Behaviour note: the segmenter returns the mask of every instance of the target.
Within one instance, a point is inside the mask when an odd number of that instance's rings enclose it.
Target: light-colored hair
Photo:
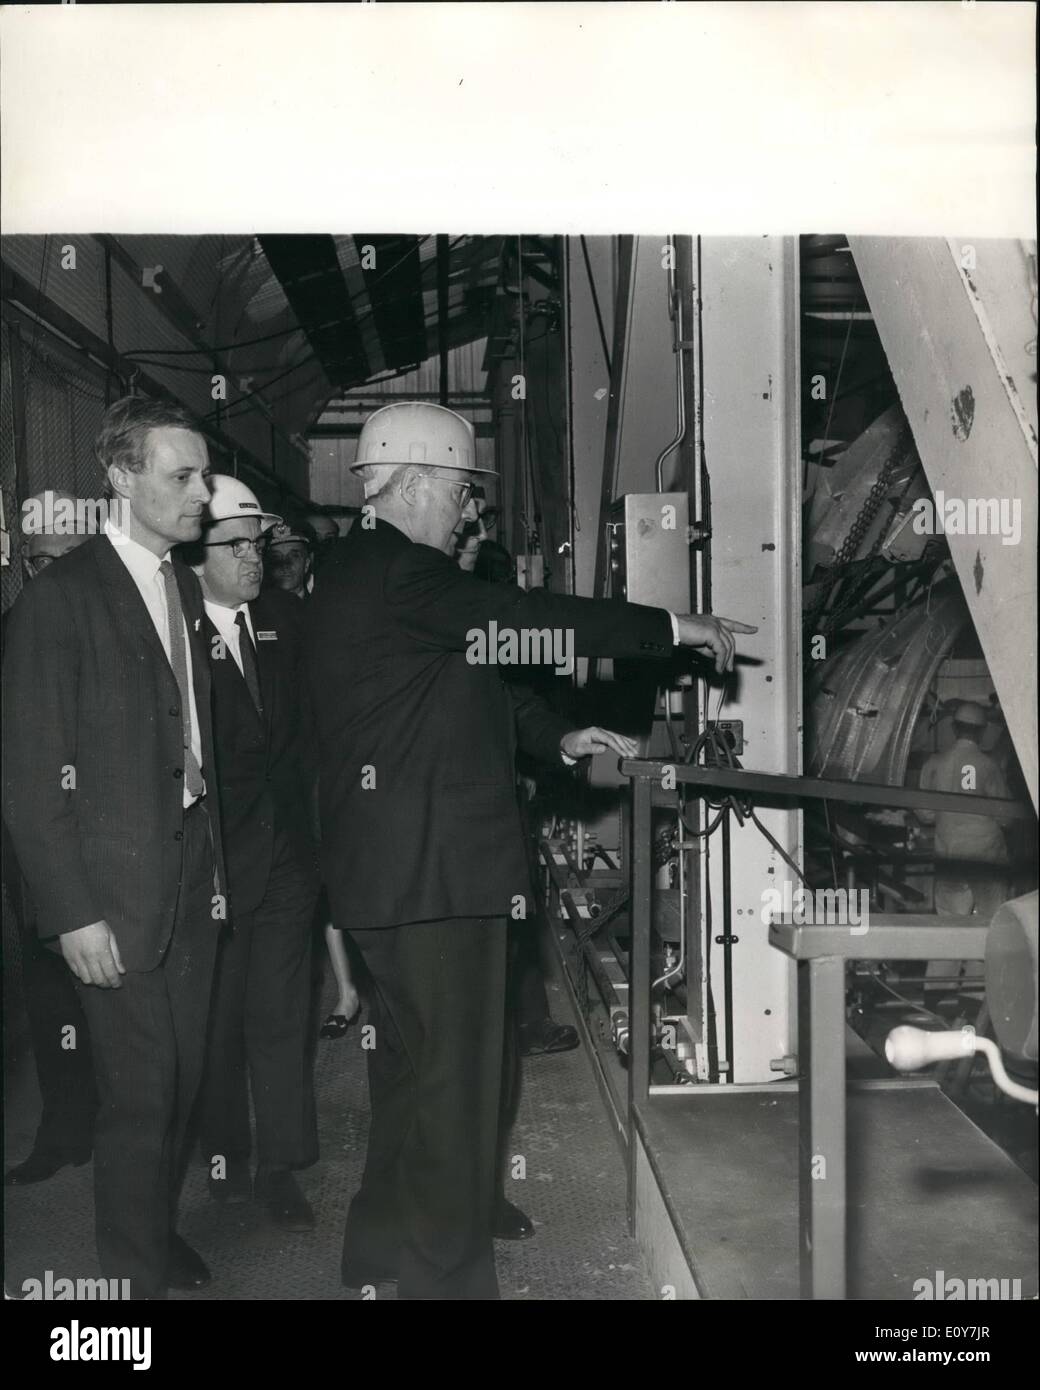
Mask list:
[[[141,472],[146,464],[148,436],[152,429],[169,427],[197,431],[197,426],[184,408],[169,402],[141,397],[125,397],[111,404],[105,411],[95,443],[95,453],[105,478],[111,466],[117,466],[132,472]]]
[[[369,502],[378,496],[388,496],[408,470],[414,470],[425,476],[430,473],[430,466],[418,463],[405,463],[395,465],[383,464],[367,465],[358,471],[365,484],[365,501]],[[390,468],[389,474],[380,482],[380,475]],[[375,488],[372,484],[379,484]]]

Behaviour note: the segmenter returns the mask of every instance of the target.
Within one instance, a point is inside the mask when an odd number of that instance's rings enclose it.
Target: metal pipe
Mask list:
[[[728,1081],[732,1083],[735,1075],[734,1048],[733,997],[731,865],[730,814],[727,810],[722,820],[723,894],[723,936],[715,941],[721,940],[723,947],[723,981],[725,1020],[725,1050]]]
[[[681,764],[673,766],[676,784],[712,787],[752,794],[800,800],[816,799],[907,808],[919,807],[936,811],[989,816],[999,820],[1035,820],[1032,806],[1014,800],[957,793],[933,792],[901,786],[812,778],[742,769]],[[621,775],[660,784],[663,760],[622,758],[620,766]]]
[[[684,439],[686,431],[685,385],[683,371],[682,342],[682,305],[675,292],[675,248],[674,237],[669,236],[668,247],[670,252],[668,278],[669,315],[674,324],[673,339],[673,350],[676,360],[677,426],[675,437],[658,456],[655,467],[656,490],[660,493],[664,491],[663,467],[666,457],[676,449]]]

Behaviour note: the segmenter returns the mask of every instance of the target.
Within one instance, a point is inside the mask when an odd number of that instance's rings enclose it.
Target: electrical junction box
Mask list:
[[[689,506],[687,493],[628,494],[618,499],[611,508],[607,526],[611,594],[632,602],[667,609],[679,615],[691,612],[690,583],[690,557],[688,540]]]

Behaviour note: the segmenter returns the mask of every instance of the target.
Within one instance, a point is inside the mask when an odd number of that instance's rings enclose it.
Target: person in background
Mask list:
[[[313,592],[316,577],[332,552],[333,545],[340,537],[340,530],[336,520],[323,512],[308,512],[304,519],[311,530],[315,538],[312,554],[312,570],[307,582],[308,594]]]
[[[245,1200],[250,1194],[249,1080],[256,1125],[257,1172],[251,1191],[276,1223],[292,1230],[311,1230],[315,1217],[292,1172],[317,1161],[317,1127],[308,1045],[312,918],[318,891],[316,849],[308,821],[316,774],[311,751],[300,650],[301,607],[285,592],[260,589],[266,537],[281,518],[264,511],[254,493],[236,478],[215,474],[202,539],[190,554],[203,593],[214,697],[216,772],[229,885],[230,917],[218,953],[205,1073],[198,1104],[198,1126],[203,1155],[211,1167],[209,1191],[217,1201]]]
[[[305,521],[310,527],[314,535],[316,544],[322,546],[339,538],[339,528],[334,519],[322,512],[314,512],[306,514]]]
[[[269,535],[264,567],[264,587],[281,589],[304,601],[309,599],[312,588],[312,573],[314,565],[315,537],[310,525],[302,519],[279,521]]]
[[[170,555],[174,546],[199,538],[209,493],[207,444],[185,411],[163,401],[127,396],[106,408],[95,448],[113,507],[102,534],[90,538],[24,588],[11,612],[5,663],[4,813],[33,900],[41,939],[57,938],[88,1022],[99,1102],[93,1143],[97,1254],[102,1277],[129,1281],[130,1298],[163,1299],[168,1287],[195,1289],[211,1279],[203,1261],[174,1231],[188,1120],[198,1091],[218,934],[227,907],[219,819],[209,793],[214,776],[209,666],[201,634],[203,599],[193,572]]]
[[[353,972],[343,933],[329,918],[324,894],[322,894],[320,916],[323,920],[323,934],[336,985],[337,997],[332,1009],[321,1025],[319,1035],[322,1039],[336,1040],[345,1036],[349,1028],[360,1017],[360,997],[353,978]],[[333,544],[341,535],[335,520],[321,511],[308,512],[303,520],[314,537],[311,566],[305,585],[307,594],[311,594],[324,564],[330,556]]]
[[[35,909],[25,886],[5,822],[3,829],[3,879],[21,940],[22,982],[42,1103],[41,1117],[30,1155],[5,1173],[5,1185],[22,1186],[45,1181],[66,1165],[79,1166],[90,1160],[97,1102],[87,1025],[72,975],[59,953],[43,945],[36,929]],[[21,561],[26,580],[31,581],[87,539],[87,532],[55,524],[64,507],[75,508],[76,500],[70,493],[48,490],[27,500],[21,511]],[[35,516],[43,517],[42,525],[35,524]]]
[[[988,920],[1009,895],[1010,889],[1007,848],[1001,822],[988,816],[928,811],[919,808],[914,812],[920,822],[935,826],[935,912],[942,914],[966,915],[972,912]],[[922,790],[1007,798],[1010,790],[998,763],[980,747],[988,724],[986,710],[976,702],[962,702],[953,710],[953,745],[947,751],[931,754],[922,768],[919,785]]]

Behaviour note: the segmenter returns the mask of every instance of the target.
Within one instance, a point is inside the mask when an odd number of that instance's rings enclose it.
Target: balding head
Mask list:
[[[28,579],[36,577],[46,566],[77,547],[91,532],[91,528],[81,522],[84,509],[78,498],[64,491],[48,489],[27,499],[22,505],[20,516],[21,550],[23,569]]]

